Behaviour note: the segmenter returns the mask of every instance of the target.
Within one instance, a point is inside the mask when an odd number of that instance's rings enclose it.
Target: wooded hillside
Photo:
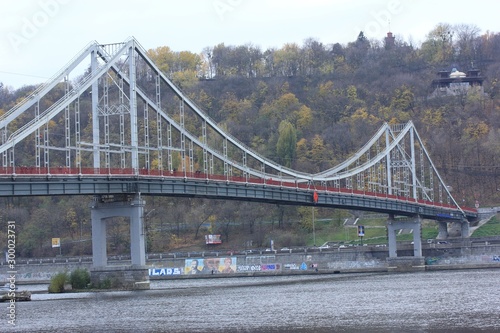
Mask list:
[[[311,38],[301,44],[289,43],[278,49],[263,50],[253,45],[232,46],[221,44],[206,48],[199,54],[188,51],[177,52],[164,45],[149,51],[149,55],[172,80],[227,131],[253,149],[283,165],[307,172],[317,172],[331,167],[346,159],[366,142],[385,121],[392,124],[413,121],[445,183],[452,187],[452,193],[459,203],[473,207],[477,199],[483,207],[500,203],[500,33],[480,33],[476,26],[440,24],[430,31],[426,40],[418,46],[399,39],[396,31],[394,40],[367,40],[361,31],[356,40],[346,45],[321,43]],[[310,210],[243,203],[173,198],[150,198],[148,202],[148,251],[164,251],[188,243],[203,243],[201,234],[209,232],[222,234],[229,242],[237,221],[244,240],[252,240],[255,247],[268,241],[261,222],[271,220],[291,244],[301,242],[300,230],[310,230]],[[26,256],[51,254],[50,237],[61,237],[67,241],[69,253],[89,253],[89,242],[78,242],[90,236],[89,210],[84,199],[66,198],[29,198],[1,199],[1,221],[16,220],[19,227],[19,251]],[[466,73],[470,69],[478,69],[484,79],[482,89],[470,89],[454,95],[435,96],[432,83],[440,70],[450,71],[454,68]],[[5,112],[36,87],[28,86],[15,90],[8,88],[5,81],[0,87],[0,113]],[[127,248],[128,236],[123,232],[124,222],[118,219],[110,228],[110,251],[120,252]],[[337,216],[339,221],[343,212],[319,211],[318,216]],[[210,224],[208,231],[203,225]]]

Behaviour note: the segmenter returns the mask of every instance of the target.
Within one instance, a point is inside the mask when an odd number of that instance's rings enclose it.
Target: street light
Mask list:
[[[82,241],[83,229],[83,225],[86,224],[86,219],[84,218],[82,219],[80,219],[80,241]]]
[[[145,248],[147,254],[148,251],[148,242],[147,237],[148,239],[147,225],[147,221],[148,217],[151,213],[155,211],[155,209],[151,209],[145,216],[144,214],[143,223],[143,235],[147,236],[146,237],[145,244],[146,250]]]
[[[155,209],[150,210],[146,215],[144,215],[143,221],[144,219],[143,228],[143,235],[144,235],[147,228],[147,224],[146,222],[148,218],[148,217],[151,213],[155,211]]]
[[[312,208],[312,216],[313,232],[313,243],[315,247],[316,245],[315,228],[315,224],[314,209],[314,205]]]

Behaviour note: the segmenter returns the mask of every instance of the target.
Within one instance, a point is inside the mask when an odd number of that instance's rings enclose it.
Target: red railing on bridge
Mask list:
[[[174,170],[172,171],[160,170],[140,169],[136,171],[132,168],[93,168],[87,167],[81,168],[57,167],[41,167],[18,166],[14,167],[0,167],[0,176],[34,176],[38,177],[43,176],[80,176],[84,175],[91,176],[121,176],[136,177],[136,176],[198,179],[229,182],[236,183],[246,183],[260,185],[265,185],[289,188],[294,188],[319,192],[324,192],[346,194],[357,196],[364,196],[408,202],[412,202],[424,205],[438,207],[455,210],[455,206],[447,204],[434,202],[426,200],[398,196],[389,194],[365,191],[345,188],[323,186],[312,184],[309,182],[289,182],[270,177],[271,178],[265,178],[233,176],[229,176],[210,174],[206,174],[199,172],[187,172]],[[469,207],[461,207],[462,210],[477,214],[477,210]]]

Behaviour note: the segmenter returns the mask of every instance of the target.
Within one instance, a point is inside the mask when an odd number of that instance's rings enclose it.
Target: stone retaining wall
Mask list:
[[[233,274],[249,275],[276,274],[301,274],[321,272],[355,272],[388,271],[387,250],[383,248],[368,251],[363,248],[349,248],[340,250],[317,252],[289,253],[269,253],[242,255],[226,255],[235,258],[236,266]],[[500,266],[500,246],[493,246],[481,245],[469,247],[455,248],[437,246],[424,251],[426,269],[433,269],[433,267],[452,266],[490,265],[492,267]],[[65,271],[70,272],[78,268],[92,269],[92,263],[75,260],[75,258],[65,260],[57,257],[57,262],[48,260],[30,260],[29,264],[16,264],[16,283],[47,283],[54,274]],[[148,272],[151,279],[161,279],[185,276],[184,272],[188,260],[198,257],[184,258],[175,258],[171,256],[164,257],[155,259],[148,259],[147,264]],[[8,280],[10,270],[6,264],[0,264],[0,282]],[[112,260],[111,263],[118,267],[130,267],[130,262],[126,260]],[[402,249],[397,252],[399,257],[410,256],[412,249]],[[206,259],[211,257],[199,257],[200,260]],[[210,258],[222,258],[213,256]],[[220,274],[226,276],[229,274]]]

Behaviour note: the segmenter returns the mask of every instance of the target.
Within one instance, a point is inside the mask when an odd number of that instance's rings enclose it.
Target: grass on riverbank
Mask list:
[[[360,242],[357,232],[357,225],[365,225],[365,235],[363,239],[363,244],[385,244],[388,242],[385,225],[386,225],[386,219],[381,218],[379,219],[360,219],[355,226],[343,227],[343,230],[334,230],[328,231],[328,223],[324,222],[319,224],[316,235],[316,245],[323,245],[325,242],[352,243],[356,244]],[[475,238],[496,236],[500,235],[500,213],[482,226],[475,230],[471,237]],[[424,241],[428,239],[435,239],[438,234],[438,224],[433,221],[423,221],[421,231],[421,239]],[[404,232],[397,235],[397,241],[413,241],[413,234]],[[311,234],[307,242],[309,246],[313,245],[313,237]]]
[[[350,215],[336,216],[332,218],[324,216],[316,220],[314,226],[314,232],[302,229],[297,225],[287,225],[286,229],[276,228],[277,222],[273,228],[268,224],[263,224],[257,228],[269,229],[263,231],[262,247],[258,247],[255,243],[246,247],[247,242],[258,234],[250,234],[245,230],[236,228],[232,229],[230,240],[212,249],[220,251],[238,251],[243,249],[262,248],[270,247],[270,241],[273,240],[274,248],[279,249],[284,247],[321,246],[326,243],[349,244],[360,244],[361,240],[358,234],[358,225],[363,225],[366,232],[361,243],[371,245],[388,244],[387,232],[386,228],[387,218],[381,214],[367,214],[360,216],[355,225],[348,223],[344,225],[345,218],[354,218]],[[439,231],[438,222],[423,219],[421,227],[421,239],[423,243],[430,239],[436,239]],[[500,234],[500,223],[497,217],[475,231],[472,237],[496,236]],[[209,248],[205,245],[200,244],[200,239],[194,241],[188,237],[184,239],[184,246],[176,251],[203,251]],[[396,235],[397,241],[408,242],[413,241],[413,234],[407,229]]]
[[[500,222],[499,215],[497,215],[485,224],[475,230],[471,237],[484,237],[495,236],[500,235]]]
[[[331,227],[330,221],[324,220],[316,223],[316,245],[320,246],[328,242],[352,244],[356,244],[360,242],[357,226],[364,225],[365,234],[363,238],[363,244],[387,244],[388,242],[386,227],[386,218],[360,218],[356,224],[337,228]],[[421,231],[421,240],[434,239],[438,236],[438,226],[435,222],[429,221],[423,221]],[[413,241],[413,234],[405,231],[397,235],[397,241]],[[310,246],[314,245],[314,235],[310,234],[307,240],[307,245]]]

